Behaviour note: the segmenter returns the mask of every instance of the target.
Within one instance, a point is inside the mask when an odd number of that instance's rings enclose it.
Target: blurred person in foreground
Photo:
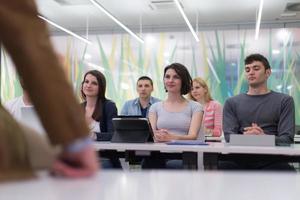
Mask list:
[[[98,168],[96,156],[95,152],[91,145],[91,141],[88,135],[89,131],[85,122],[83,112],[77,102],[72,90],[65,77],[62,69],[50,43],[49,35],[44,22],[38,18],[38,13],[34,0],[25,0],[21,1],[13,0],[0,0],[0,40],[5,48],[12,58],[18,73],[22,79],[32,101],[53,146],[60,147],[60,152],[54,157],[49,156],[53,161],[48,166],[55,175],[67,177],[82,177],[89,176],[95,173]],[[0,105],[0,181],[6,180],[28,178],[33,177],[35,168],[31,162],[33,154],[31,154],[32,146],[36,146],[40,145],[39,139],[34,140],[30,139],[34,134],[28,129],[24,128],[15,121],[11,115]]]

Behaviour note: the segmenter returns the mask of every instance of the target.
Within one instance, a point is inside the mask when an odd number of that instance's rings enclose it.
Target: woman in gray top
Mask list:
[[[164,101],[153,104],[150,108],[149,113],[149,119],[157,142],[165,142],[173,140],[194,140],[198,138],[198,134],[200,129],[202,120],[203,112],[202,106],[198,102],[190,101],[182,96],[190,92],[192,80],[190,75],[186,67],[181,64],[177,63],[173,63],[164,69],[164,83],[165,89],[167,93],[167,97]]]

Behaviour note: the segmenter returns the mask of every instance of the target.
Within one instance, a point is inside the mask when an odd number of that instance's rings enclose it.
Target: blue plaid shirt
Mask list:
[[[121,115],[141,115],[142,117],[141,106],[138,98],[132,100],[126,101],[122,108],[121,113]],[[149,105],[147,107],[147,112],[146,116],[148,117],[148,112],[151,105],[162,100],[159,99],[151,96],[150,98]]]

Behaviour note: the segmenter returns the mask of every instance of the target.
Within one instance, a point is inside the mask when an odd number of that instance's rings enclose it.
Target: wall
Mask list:
[[[88,45],[68,36],[53,36],[52,41],[57,51],[65,56],[64,65],[68,78],[73,85],[76,92],[78,93],[84,72],[90,69],[97,69],[103,72],[107,79],[107,97],[114,100],[120,111],[123,101],[136,97],[135,86],[137,78],[142,75],[147,75],[154,79],[154,91],[153,95],[163,99],[165,95],[162,79],[163,68],[171,62],[179,62],[187,66],[193,77],[202,76],[209,84],[213,97],[222,103],[229,97],[246,91],[247,87],[244,77],[244,69],[243,60],[249,53],[261,53],[268,58],[272,67],[272,75],[269,80],[269,86],[272,90],[286,93],[294,97],[296,108],[296,122],[300,125],[300,87],[299,83],[300,75],[299,59],[300,29],[294,28],[282,33],[282,29],[261,29],[259,40],[254,41],[254,30],[237,30],[207,31],[199,33],[200,42],[196,43],[190,32],[173,32],[144,34],[145,44],[141,44],[126,34],[100,35],[90,35],[89,38],[94,45]],[[22,93],[10,60],[6,54],[2,51],[1,74],[1,97],[4,102]]]

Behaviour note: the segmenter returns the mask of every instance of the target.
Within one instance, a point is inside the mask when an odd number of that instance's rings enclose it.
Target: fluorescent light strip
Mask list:
[[[115,17],[100,4],[96,1],[94,0],[90,0],[91,3],[99,9],[110,18],[120,26],[127,32],[139,41],[139,42],[144,43],[144,40],[134,33],[126,26]]]
[[[264,1],[262,0],[260,2],[258,15],[257,18],[256,25],[255,36],[255,40],[257,40],[259,35],[260,26],[261,22],[261,18],[262,14],[263,6]]]
[[[88,44],[92,44],[92,42],[82,37],[67,29],[63,27],[48,19],[40,15],[37,16],[42,19],[48,23],[61,30],[71,35],[84,42]]]
[[[188,19],[183,10],[178,0],[174,0],[175,3],[181,14],[189,28],[196,41],[199,42],[199,39],[191,24]]]
[[[221,82],[212,64],[210,60],[209,59],[208,57],[207,60],[207,61],[210,68],[213,73],[214,76],[219,84],[221,83]]]

